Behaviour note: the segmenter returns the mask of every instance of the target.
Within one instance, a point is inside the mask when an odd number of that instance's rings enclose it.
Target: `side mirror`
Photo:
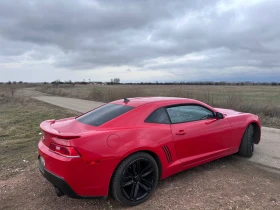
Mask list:
[[[216,115],[217,119],[223,119],[224,117],[225,116],[221,113],[220,112],[216,112]]]

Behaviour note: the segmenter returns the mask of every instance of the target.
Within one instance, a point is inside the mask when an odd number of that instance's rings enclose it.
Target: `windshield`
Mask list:
[[[75,119],[78,121],[84,124],[86,124],[94,126],[99,126],[123,114],[133,109],[133,107],[124,105],[114,104],[107,104],[103,106],[102,106],[87,113]]]

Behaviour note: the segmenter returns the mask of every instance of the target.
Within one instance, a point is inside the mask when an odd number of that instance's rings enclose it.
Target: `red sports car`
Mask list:
[[[144,97],[142,98],[132,98],[114,101],[92,110],[77,117],[58,120],[49,120],[42,122],[40,126],[43,133],[38,145],[39,155],[39,168],[44,177],[54,185],[58,197],[65,194],[71,197],[92,197],[107,196],[109,190],[117,200],[126,205],[138,205],[149,198],[157,185],[158,181],[181,171],[237,152],[244,157],[252,157],[254,149],[254,144],[260,143],[261,127],[259,116],[227,109],[214,108],[197,100],[182,98],[160,97]]]

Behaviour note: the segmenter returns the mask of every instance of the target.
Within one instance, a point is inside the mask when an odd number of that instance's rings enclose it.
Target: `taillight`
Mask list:
[[[66,157],[72,158],[76,158],[80,157],[80,155],[77,150],[73,147],[69,146],[65,146],[52,143],[50,143],[50,150],[56,153]]]

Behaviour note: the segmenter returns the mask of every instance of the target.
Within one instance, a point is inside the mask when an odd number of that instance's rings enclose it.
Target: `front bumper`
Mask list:
[[[56,175],[52,173],[45,169],[40,160],[40,154],[38,157],[38,161],[39,169],[42,175],[53,185],[58,188],[66,195],[72,198],[81,198],[82,196],[77,195],[74,191],[69,185],[63,178]]]

